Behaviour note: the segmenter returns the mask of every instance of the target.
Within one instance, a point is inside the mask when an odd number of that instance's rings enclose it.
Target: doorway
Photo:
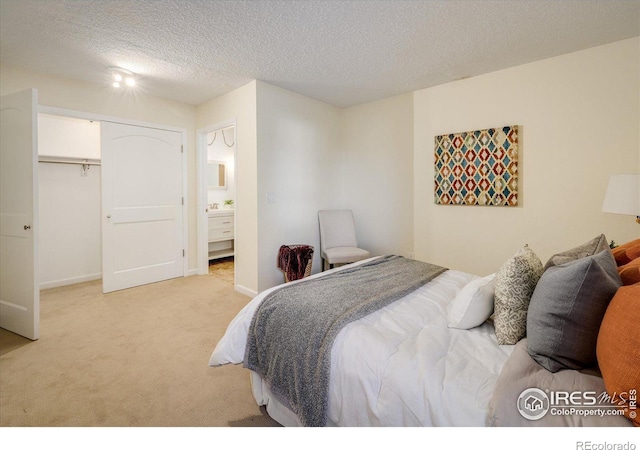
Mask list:
[[[187,272],[186,195],[186,163],[184,150],[185,132],[181,130],[41,106],[39,115],[43,126],[39,127],[39,161],[40,196],[44,201],[40,203],[41,227],[39,234],[42,249],[40,257],[41,288],[60,286],[101,278],[104,293],[182,276]]]
[[[184,276],[187,271],[187,254],[185,249],[188,235],[185,224],[187,219],[186,184],[186,154],[184,150],[186,139],[186,130],[153,125],[38,105],[37,89],[29,89],[2,96],[0,106],[2,128],[0,148],[2,166],[0,209],[2,260],[0,266],[0,327],[33,340],[39,339],[40,301],[40,215],[38,135],[38,113],[101,122],[110,122],[112,126],[128,126],[135,129],[134,134],[144,139],[150,137],[150,130],[170,132],[178,136],[175,147],[181,156],[172,160],[171,171],[175,182],[167,183],[177,187],[181,199],[168,209],[173,209],[177,224],[173,234],[181,244],[181,272]],[[84,176],[92,165],[100,165],[97,158],[80,158],[76,155],[66,155],[67,161],[58,161],[52,155],[46,163],[81,165]],[[124,164],[111,164],[110,175],[114,180],[126,174],[126,169],[137,165],[128,163],[128,154],[121,154],[119,160],[126,159]],[[131,270],[131,261],[144,265],[145,261],[129,258],[123,271]],[[112,245],[123,247],[122,235],[117,233]],[[161,280],[148,278],[141,282],[137,280],[135,285],[144,284]],[[133,156],[146,158],[149,163],[149,154],[146,150]],[[127,182],[118,187],[120,194],[126,194]],[[157,188],[158,183],[145,185],[146,192]],[[71,219],[55,209],[54,214],[60,214],[70,224]],[[164,271],[165,279],[179,275],[178,270],[168,276]],[[100,199],[92,199],[92,204],[100,204]],[[165,190],[164,184],[156,190]],[[111,214],[107,213],[106,219],[111,219]],[[156,164],[151,170],[159,170]],[[154,152],[150,159],[156,160]],[[105,217],[104,209],[101,214]]]
[[[44,289],[102,279],[101,240],[101,180],[100,123],[96,121],[39,113],[38,118],[38,187],[40,224],[37,237],[40,244],[39,270],[40,278],[39,289]]]
[[[236,286],[235,271],[235,253],[236,241],[235,237],[236,215],[236,157],[237,153],[235,120],[229,120],[201,129],[197,131],[198,156],[198,274],[209,274],[226,281],[231,280]]]

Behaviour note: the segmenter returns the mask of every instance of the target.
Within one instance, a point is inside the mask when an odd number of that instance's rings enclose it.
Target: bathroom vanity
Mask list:
[[[226,209],[210,209],[208,212],[208,259],[212,260],[232,256],[234,255],[234,240],[235,236],[234,223],[234,210]]]

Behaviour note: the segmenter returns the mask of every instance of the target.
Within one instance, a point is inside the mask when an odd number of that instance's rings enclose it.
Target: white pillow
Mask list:
[[[495,273],[485,277],[475,279],[464,286],[453,300],[448,307],[448,325],[451,328],[464,329],[470,329],[479,326],[489,318],[493,312],[494,306],[494,295]]]

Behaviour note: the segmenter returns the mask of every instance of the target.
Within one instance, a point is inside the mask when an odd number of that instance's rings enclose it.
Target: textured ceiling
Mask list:
[[[390,1],[268,1],[155,0],[0,0],[0,62],[9,65],[96,83],[106,83],[106,67],[119,65],[140,75],[138,88],[150,94],[196,105],[257,79],[342,107],[354,105],[640,35],[640,0],[606,0]]]

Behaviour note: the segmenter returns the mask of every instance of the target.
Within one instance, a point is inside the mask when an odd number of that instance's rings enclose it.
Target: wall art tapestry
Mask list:
[[[435,170],[434,177],[435,187],[434,196],[436,204],[459,205],[516,206],[518,197],[518,125],[435,136]]]

